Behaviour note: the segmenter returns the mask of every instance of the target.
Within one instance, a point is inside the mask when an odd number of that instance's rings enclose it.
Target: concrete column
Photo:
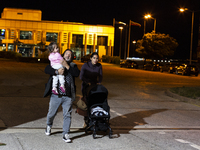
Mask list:
[[[8,40],[9,38],[9,34],[10,36],[9,31],[11,30],[7,29],[5,31],[5,39]],[[6,43],[6,51],[8,51],[8,43]]]
[[[19,41],[19,30],[17,28],[15,32],[16,32],[15,38],[15,42],[18,38]],[[17,52],[18,50],[18,45],[16,44],[14,48],[14,51]]]
[[[6,43],[6,51],[8,51],[8,43]]]
[[[38,32],[34,30],[33,33],[32,37],[33,39],[34,44],[37,44],[37,35],[36,35],[37,33]]]
[[[86,55],[87,47],[87,33],[85,33],[85,40],[84,51],[84,55]]]
[[[112,43],[111,39],[109,45],[108,50],[108,54],[106,55],[111,56],[111,41]]]
[[[35,46],[33,46],[33,50],[32,57],[35,57]]]
[[[71,32],[68,32],[68,38],[67,49],[70,49],[70,45],[71,39],[70,41],[71,36]]]
[[[93,41],[93,52],[95,52],[96,44],[95,46],[96,40],[96,34],[94,34]]]
[[[5,32],[5,39],[9,39],[9,29],[6,29]]]
[[[62,45],[62,32],[59,32],[59,41],[58,45],[60,49],[60,54],[64,53],[63,52]]]

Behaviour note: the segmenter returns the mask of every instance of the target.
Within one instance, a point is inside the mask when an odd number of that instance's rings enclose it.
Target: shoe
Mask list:
[[[63,93],[65,93],[65,89],[64,85],[61,85],[60,88]]]
[[[83,128],[86,128],[87,126],[88,125],[84,122]]]
[[[69,139],[69,134],[65,134],[63,137],[63,139],[66,143],[70,143],[71,141],[70,137]]]
[[[55,88],[53,88],[52,91],[53,94],[58,95],[57,89]]]
[[[47,125],[45,132],[45,133],[48,137],[51,133],[51,127]]]

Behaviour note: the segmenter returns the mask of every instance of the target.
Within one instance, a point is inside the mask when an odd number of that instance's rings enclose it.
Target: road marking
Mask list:
[[[110,111],[123,118],[127,118],[127,117],[111,109],[110,110]]]
[[[177,141],[181,143],[188,144],[192,147],[197,149],[200,150],[200,146],[195,144],[188,141],[186,141],[182,139],[174,139]]]

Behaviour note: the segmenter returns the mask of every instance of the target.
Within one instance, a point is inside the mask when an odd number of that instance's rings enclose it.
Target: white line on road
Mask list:
[[[197,149],[200,150],[200,146],[195,144],[188,141],[186,141],[182,139],[174,139],[177,141],[183,143],[188,144],[192,147]]]
[[[119,116],[121,116],[123,118],[127,118],[127,117],[119,113],[118,113],[115,111],[111,109],[110,110],[110,111],[118,115]]]

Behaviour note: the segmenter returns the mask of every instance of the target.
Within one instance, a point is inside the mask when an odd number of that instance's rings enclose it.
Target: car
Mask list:
[[[86,62],[90,60],[91,54],[88,54],[81,57],[81,62]]]
[[[134,68],[137,69],[138,67],[138,65],[135,61],[131,60],[125,60],[121,62],[120,63],[120,67]]]
[[[162,72],[166,71],[170,73],[174,73],[176,68],[181,64],[177,62],[169,62],[171,63],[167,63],[161,66],[160,67],[160,72]]]
[[[193,75],[198,76],[199,72],[199,68],[195,65],[186,64],[182,64],[176,68],[175,73],[175,74],[179,75],[177,74],[188,75],[188,76]]]
[[[144,70],[159,71],[160,69],[161,64],[157,62],[147,62],[143,67]]]

